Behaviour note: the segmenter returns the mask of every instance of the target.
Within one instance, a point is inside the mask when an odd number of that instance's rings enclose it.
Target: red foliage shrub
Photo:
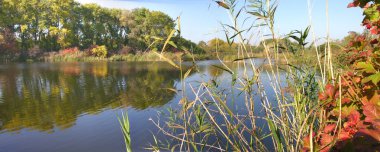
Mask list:
[[[76,47],[72,48],[68,48],[60,51],[60,55],[70,55],[75,54],[79,52],[79,49]]]
[[[346,48],[346,53],[354,53],[349,59],[351,65],[350,69],[340,76],[341,83],[337,82],[326,85],[324,92],[320,93],[319,100],[325,103],[322,108],[324,118],[322,122],[328,122],[324,126],[320,126],[313,141],[316,149],[322,151],[371,151],[380,149],[380,91],[379,87],[380,77],[380,56],[379,31],[377,27],[380,25],[380,2],[372,0],[354,0],[354,2],[349,4],[348,7],[355,7],[359,6],[363,8],[365,17],[362,24],[368,29],[371,30],[372,38],[368,38],[362,35],[357,36]],[[309,137],[304,138],[304,151],[310,151]]]

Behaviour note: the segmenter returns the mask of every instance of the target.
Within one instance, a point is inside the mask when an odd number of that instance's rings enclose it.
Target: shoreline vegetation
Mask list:
[[[6,63],[9,62],[87,62],[106,61],[110,62],[115,61],[142,62],[164,61],[166,60],[159,56],[155,52],[151,51],[133,53],[121,54],[115,53],[109,54],[108,51],[104,51],[104,55],[96,55],[88,49],[82,51],[75,47],[53,52],[38,53],[27,57],[22,59],[21,54],[12,54],[14,55],[4,54],[0,55],[0,62]],[[229,62],[239,61],[243,58],[232,52],[213,53],[193,54],[186,52],[163,52],[163,56],[171,60],[176,61],[191,61],[214,60],[219,60]],[[310,65],[317,64],[314,58],[314,54],[311,47],[306,52],[301,54],[299,51],[298,53],[286,52],[280,53],[280,56],[285,56],[294,63],[301,63]],[[343,59],[349,55],[342,53],[340,46],[340,42],[335,45],[340,47],[335,47],[333,53],[334,58],[336,58],[335,62],[339,67],[343,67],[347,65],[346,61]],[[268,58],[264,51],[257,51],[249,56],[244,59],[257,58]],[[271,57],[275,62],[284,64],[287,62],[283,57],[277,60],[271,56]],[[324,44],[319,47],[321,48],[325,47]]]
[[[236,53],[243,45],[250,48],[250,56],[245,58],[266,58],[265,48],[269,46],[270,54],[274,55],[276,45],[280,54],[285,53],[290,59],[297,60],[304,54],[308,59],[314,52],[314,45],[304,45],[302,35],[307,37],[308,32],[302,33],[300,39],[294,34],[300,34],[296,32],[280,39],[266,38],[259,43],[254,45],[243,42],[237,42],[231,41],[236,35],[229,37],[225,40],[218,38],[196,43],[182,37],[180,32],[173,32],[172,29],[179,25],[180,18],[174,19],[162,12],[141,8],[130,10],[105,8],[95,4],[81,4],[73,0],[64,1],[50,0],[41,0],[37,4],[36,0],[27,1],[17,0],[4,0],[0,6],[0,16],[7,16],[0,19],[0,61],[4,62],[33,61],[61,62],[82,61],[163,61],[160,57],[154,55],[154,50],[164,50],[166,57],[176,61],[180,58],[185,61],[198,60],[218,59],[225,61],[241,60],[242,53]],[[341,48],[352,38],[352,34],[343,39],[330,42],[331,49],[335,52],[341,52]],[[322,52],[327,44],[321,44],[316,47]],[[172,37],[166,43],[167,36]],[[279,62],[285,62],[282,57]],[[298,50],[304,50],[303,54]]]
[[[61,61],[152,61],[162,60],[152,55],[155,50],[165,50],[172,59],[176,59],[178,55],[183,54],[182,59],[189,60],[192,55],[196,60],[215,59],[215,50],[227,58],[232,59],[228,54],[233,54],[238,49],[239,44],[231,42],[225,42],[224,40],[217,38],[212,39],[207,42],[203,41],[196,43],[182,37],[181,33],[173,33],[172,30],[178,23],[168,15],[159,11],[152,11],[144,8],[140,8],[131,10],[105,8],[95,4],[81,4],[73,0],[62,1],[54,0],[32,0],[28,1],[18,0],[3,0],[0,6],[0,60],[4,62],[31,61],[48,61],[52,62]],[[256,53],[261,53],[262,47],[256,46],[250,46],[256,48]],[[169,34],[172,38],[166,43],[166,38]]]

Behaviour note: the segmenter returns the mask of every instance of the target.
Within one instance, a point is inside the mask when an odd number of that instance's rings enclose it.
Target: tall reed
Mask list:
[[[185,72],[181,66],[182,61],[174,62],[164,56],[165,46],[170,45],[177,47],[169,41],[175,33],[180,34],[180,27],[174,30],[166,40],[163,50],[155,53],[160,57],[181,71],[182,90],[174,90],[182,95],[180,102],[182,109],[170,109],[168,118],[152,121],[160,130],[164,134],[171,138],[171,141],[155,145],[154,150],[162,148],[177,151],[204,151],[208,150],[221,151],[302,151],[303,137],[313,134],[317,127],[323,123],[320,115],[314,115],[324,103],[319,102],[317,94],[329,80],[334,78],[331,54],[329,42],[324,52],[326,59],[315,49],[315,57],[319,61],[312,65],[307,65],[301,57],[296,66],[286,53],[281,53],[279,49],[283,47],[279,42],[283,37],[276,33],[275,18],[278,2],[274,0],[247,0],[241,8],[238,1],[234,0],[215,1],[226,11],[231,20],[231,24],[222,24],[228,42],[238,41],[239,47],[236,53],[239,58],[235,59],[232,65],[224,62],[220,58],[221,66],[214,66],[230,74],[231,82],[227,92],[220,90],[219,85],[216,81],[205,81],[195,85],[184,81],[191,71],[197,71],[197,66],[194,62],[194,66]],[[258,39],[264,47],[265,58],[269,67],[265,70],[255,62],[253,49],[247,44]],[[247,19],[256,19],[253,25],[247,26],[242,25],[246,19],[242,16],[243,12],[251,16]],[[194,98],[190,98],[185,92],[186,88],[193,93]],[[274,44],[267,44],[264,40],[268,38],[272,39]],[[234,107],[236,102],[242,102],[244,107]],[[286,64],[285,68],[279,64],[280,59]],[[236,98],[236,94],[243,96],[242,101]],[[316,42],[312,24],[310,29]],[[236,65],[240,68],[236,71],[231,67]],[[285,75],[279,74],[285,70]],[[270,88],[263,85],[270,84]],[[185,48],[180,48],[189,53]],[[178,26],[181,24],[178,18]],[[269,83],[264,83],[267,79]]]
[[[127,112],[126,114],[122,113],[122,116],[119,118],[118,118],[121,128],[123,135],[126,148],[126,152],[132,152],[131,146],[130,129],[130,125],[128,116]]]

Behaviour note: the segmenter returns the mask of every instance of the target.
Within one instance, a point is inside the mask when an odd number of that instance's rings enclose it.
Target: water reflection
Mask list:
[[[179,75],[179,71],[172,68],[168,65],[163,63],[110,63],[102,62],[100,63],[71,63],[49,64],[42,63],[26,65],[27,64],[17,64],[0,66],[0,130],[5,131],[19,131],[24,128],[33,130],[50,132],[55,128],[64,129],[71,127],[75,125],[77,117],[85,113],[95,114],[110,108],[115,108],[128,106],[138,110],[142,110],[151,107],[158,107],[164,105],[174,97],[175,93],[164,88],[173,88]]]
[[[108,63],[104,62],[94,63],[69,63],[53,64],[49,63],[27,64],[14,64],[0,65],[0,152],[7,151],[52,151],[56,152],[85,151],[99,152],[108,151],[124,151],[123,139],[117,117],[123,111],[127,111],[131,122],[131,129],[132,149],[139,151],[144,151],[146,147],[155,142],[152,134],[156,135],[157,139],[163,139],[156,126],[152,124],[149,118],[165,118],[157,115],[157,111],[166,111],[168,107],[177,108],[182,93],[186,94],[190,100],[196,97],[189,87],[190,83],[195,89],[202,82],[215,82],[222,93],[228,94],[230,99],[234,97],[235,101],[228,104],[237,108],[240,114],[245,114],[243,109],[237,107],[244,107],[244,96],[239,95],[240,91],[231,91],[231,74],[212,65],[223,66],[217,61],[197,61],[198,68],[185,79],[186,84],[185,91],[177,94],[165,88],[172,88],[183,89],[179,82],[180,71],[173,69],[170,65],[162,63],[142,63],[118,62]],[[229,68],[239,74],[243,72],[241,68],[245,64],[228,63]],[[263,72],[263,83],[265,88],[270,87],[270,80],[265,77],[267,72]],[[257,59],[257,68],[265,61]],[[184,67],[190,67],[192,63],[184,63]],[[267,94],[273,94],[269,89]],[[252,75],[252,70],[247,72]]]

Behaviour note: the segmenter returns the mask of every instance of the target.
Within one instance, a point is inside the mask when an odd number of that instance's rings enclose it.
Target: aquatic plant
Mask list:
[[[130,129],[130,125],[128,115],[127,113],[122,113],[122,116],[119,118],[118,118],[121,128],[123,135],[126,148],[126,152],[132,152],[131,146]]]

